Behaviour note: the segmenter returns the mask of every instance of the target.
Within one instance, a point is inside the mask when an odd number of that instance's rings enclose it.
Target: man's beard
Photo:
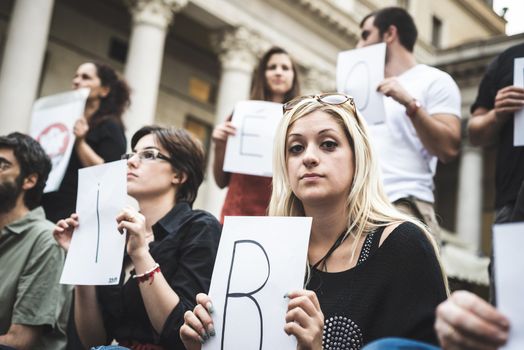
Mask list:
[[[4,214],[7,213],[15,207],[17,200],[19,196],[22,191],[23,176],[21,174],[13,181],[8,180],[0,183],[0,214]]]

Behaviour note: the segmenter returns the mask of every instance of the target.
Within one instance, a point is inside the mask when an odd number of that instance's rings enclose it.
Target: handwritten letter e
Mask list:
[[[259,350],[262,350],[263,340],[263,319],[260,306],[256,299],[252,296],[265,287],[270,275],[270,265],[268,256],[263,246],[254,240],[237,240],[234,244],[230,268],[229,272],[224,306],[223,323],[221,341],[221,349],[225,350],[224,345],[226,323],[226,319],[228,303],[229,298],[249,298],[255,305],[258,311],[258,315],[260,324],[260,333]],[[235,256],[238,248],[240,251],[241,245],[248,245],[248,244],[257,246],[263,253],[267,263],[267,276],[261,286],[254,290],[249,292],[236,292],[230,291],[230,288],[232,277],[233,268],[235,264]],[[241,265],[242,262],[238,263]]]
[[[256,133],[252,131],[248,131],[248,129],[252,129],[255,127],[248,128],[247,125],[251,119],[259,122],[264,120],[262,116],[252,115],[246,116],[242,125],[240,136],[240,154],[244,156],[259,157],[263,157],[263,155],[259,153],[255,153],[256,149],[252,143],[256,139],[261,137],[261,135]],[[248,140],[248,139],[251,139],[251,145]]]

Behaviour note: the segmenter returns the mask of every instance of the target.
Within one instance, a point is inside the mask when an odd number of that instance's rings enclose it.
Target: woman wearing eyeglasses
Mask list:
[[[213,172],[216,184],[221,188],[229,187],[222,210],[221,217],[232,215],[255,216],[266,216],[271,192],[271,178],[267,177],[225,172],[223,169],[226,145],[229,136],[235,135],[236,129],[231,122],[231,115],[227,121],[216,126],[212,135],[215,153],[213,168]],[[255,100],[261,100],[280,103],[284,103],[299,95],[299,87],[298,74],[295,66],[287,52],[283,48],[273,47],[265,53],[260,60],[257,68],[254,73],[250,99]]]
[[[203,149],[185,130],[145,126],[134,134],[131,144],[133,152],[122,157],[128,161],[127,192],[139,202],[140,213],[128,206],[117,216],[118,228],[122,233],[126,229],[128,237],[120,284],[116,286],[75,286],[75,324],[82,343],[87,347],[108,344],[115,338],[121,345],[134,349],[183,349],[179,336],[179,329],[182,325],[184,312],[194,307],[196,293],[208,291],[220,234],[220,226],[217,220],[209,213],[191,208],[203,178],[205,163]],[[73,229],[78,226],[78,217],[74,213],[69,219],[59,221],[54,231],[55,239],[67,250],[69,246]]]
[[[78,177],[78,169],[120,159],[119,158],[126,151],[126,141],[122,119],[122,115],[130,103],[130,91],[126,82],[118,76],[114,69],[105,64],[97,62],[85,62],[78,67],[72,82],[73,89],[86,88],[90,89],[84,113],[76,122],[74,126],[75,144],[63,179],[58,191],[44,194],[42,202],[47,218],[53,222],[65,217],[75,210],[76,204]]]
[[[289,301],[284,332],[297,338],[299,349],[359,349],[375,339],[394,336],[415,339],[433,343],[437,342],[433,327],[436,306],[447,297],[446,280],[439,261],[435,242],[421,224],[396,210],[385,196],[380,179],[380,175],[365,123],[355,110],[355,105],[350,97],[338,94],[300,97],[284,105],[286,111],[276,134],[273,163],[274,167],[273,186],[269,215],[278,216],[309,216],[313,218],[308,253],[308,271],[304,290],[288,292]],[[181,336],[187,349],[200,349],[200,343],[214,333],[212,319],[207,311],[211,305],[208,295],[198,294],[197,299],[198,304],[192,312],[187,312]]]

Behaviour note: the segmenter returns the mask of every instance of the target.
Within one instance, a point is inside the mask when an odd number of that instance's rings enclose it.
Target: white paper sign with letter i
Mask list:
[[[87,285],[109,285],[118,284],[122,268],[126,237],[118,231],[116,219],[119,212],[125,207],[127,197],[126,180],[127,164],[125,160],[79,169],[77,204],[76,211],[79,217],[79,225],[73,234],[71,244],[66,259],[60,283],[64,284]]]
[[[507,344],[501,349],[508,350],[524,350],[524,279],[522,279],[522,271],[524,271],[524,256],[522,253],[522,247],[524,244],[524,222],[517,222],[513,223],[498,224],[493,226],[493,235],[495,278],[497,301],[497,309],[510,320],[509,338]]]
[[[214,311],[212,315],[216,333],[203,346],[204,350],[248,349],[259,350],[266,349],[295,350],[297,346],[296,338],[285,333],[284,328],[286,323],[285,317],[289,300],[283,296],[289,292],[302,289],[305,275],[307,250],[312,219],[308,217],[226,217],[214,268],[209,294],[213,302]]]
[[[272,159],[273,143],[275,132],[283,114],[282,109],[282,105],[278,103],[262,101],[241,101],[236,104],[232,120],[233,125],[237,128],[236,135],[228,138],[224,162],[223,171],[270,177],[272,176]]]
[[[37,100],[33,106],[30,131],[30,135],[39,142],[51,160],[52,164],[52,169],[49,175],[44,192],[50,192],[58,190],[65,173],[75,141],[75,136],[73,132],[73,128],[76,120],[83,116],[86,102],[90,89],[84,88],[77,90],[44,97]]]
[[[524,108],[522,108],[514,114],[514,147],[524,146]],[[519,87],[524,88],[524,57],[514,59],[514,85]]]

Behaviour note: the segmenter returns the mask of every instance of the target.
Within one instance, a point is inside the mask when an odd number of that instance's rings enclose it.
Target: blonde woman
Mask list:
[[[395,209],[384,194],[377,165],[364,121],[356,111],[352,97],[340,94],[325,94],[298,97],[284,105],[285,114],[277,132],[275,144],[273,189],[269,210],[271,216],[309,216],[313,218],[308,254],[309,269],[305,289],[289,292],[289,304],[284,332],[297,337],[298,349],[359,349],[373,340],[385,337],[395,336],[437,343],[433,327],[436,306],[448,296],[445,276],[441,268],[435,242],[422,225]],[[188,349],[195,349],[214,332],[211,318],[207,311],[212,301],[205,295],[199,294],[194,311],[186,312],[184,325],[181,329],[181,338]]]

